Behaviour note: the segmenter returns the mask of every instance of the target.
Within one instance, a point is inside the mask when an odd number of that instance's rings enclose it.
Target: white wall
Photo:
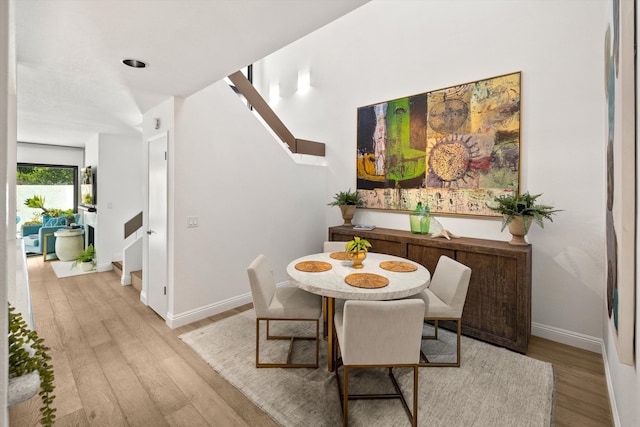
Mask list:
[[[4,225],[0,230],[0,240],[6,243],[0,246],[0,276],[4,285],[0,287],[0,328],[4,331],[8,331],[7,296],[7,286],[15,281],[16,272],[15,265],[15,197],[11,198],[11,186],[15,189],[16,129],[16,113],[17,109],[16,94],[15,31],[13,21],[15,3],[11,0],[7,2],[0,2],[0,102],[2,106],[0,110],[0,192],[6,202],[0,206],[0,219]],[[7,381],[0,381],[0,425],[8,425],[7,394]],[[7,340],[0,340],[0,378],[8,378],[8,351]]]
[[[219,82],[185,99],[173,97],[144,114],[143,137],[144,142],[160,133],[168,132],[168,280],[167,285],[168,303],[167,324],[176,327],[218,313],[250,301],[250,296],[246,268],[259,252],[269,256],[278,283],[287,279],[285,269],[288,262],[300,254],[321,250],[321,242],[326,239],[324,211],[326,183],[326,167],[296,164],[225,83]],[[187,216],[198,216],[199,228],[187,228]],[[146,303],[147,275],[143,275],[141,300]],[[148,242],[144,238],[143,265],[147,266]],[[154,118],[160,118],[160,129],[153,129]],[[148,223],[146,207],[143,222]]]
[[[99,134],[94,134],[89,140],[85,142],[83,166],[92,167],[97,167],[99,159]]]
[[[144,160],[141,137],[133,135],[100,134],[98,146],[98,160],[96,172],[97,188],[98,234],[96,241],[97,269],[101,271],[110,270],[112,261],[122,261],[122,252],[127,243],[124,237],[124,223],[129,220],[143,210],[143,189],[144,177],[142,167]]]
[[[528,238],[533,246],[533,309],[534,333],[599,351],[602,336],[603,288],[604,177],[602,136],[604,7],[602,2],[502,1],[374,1],[275,53],[255,65],[255,75],[264,94],[270,82],[280,81],[282,97],[274,108],[293,133],[302,137],[328,143],[327,160],[330,166],[329,185],[324,196],[328,202],[334,192],[356,186],[356,109],[361,106],[516,71],[522,70],[522,189],[544,194],[541,201],[565,210],[543,229],[533,226]],[[508,232],[501,233],[499,220],[443,216],[438,218],[445,228],[463,236],[508,240]],[[384,227],[409,230],[407,214],[357,210],[355,221]],[[303,95],[294,93],[296,72],[306,68],[311,70],[311,90]],[[327,226],[341,223],[338,209],[325,207]]]
[[[70,147],[20,142],[17,145],[17,162],[24,163],[46,164],[68,166],[77,166],[80,170],[84,165],[84,149],[77,147]]]
[[[84,157],[84,165],[90,166],[95,169],[97,185],[96,195],[97,223],[94,239],[97,269],[101,271],[112,270],[112,261],[121,261],[123,250],[128,243],[124,237],[124,223],[143,210],[144,178],[144,153],[142,149],[141,137],[133,135],[97,134],[85,142]]]
[[[263,253],[269,258],[277,281],[285,281],[287,263],[302,254],[320,251],[322,241],[326,239],[325,216],[326,167],[296,164],[287,153],[225,83],[219,82],[190,97],[176,101],[175,142],[170,157],[175,169],[174,190],[173,245],[174,249],[173,298],[169,303],[169,318],[173,327],[220,312],[250,300],[246,268],[258,254]],[[187,228],[187,216],[198,216],[199,228]]]

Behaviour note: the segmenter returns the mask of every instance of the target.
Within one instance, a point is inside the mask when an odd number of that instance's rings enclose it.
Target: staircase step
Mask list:
[[[122,271],[123,267],[122,266],[122,262],[118,261],[113,261],[112,264],[113,270],[120,276],[122,275]]]
[[[139,291],[143,290],[142,289],[142,270],[137,270],[139,271],[135,271],[131,272],[131,283],[133,287]]]
[[[142,289],[142,270],[140,270],[131,272],[131,285],[140,292]],[[123,267],[121,261],[113,261],[112,265],[114,272],[120,276],[122,276],[122,271]]]

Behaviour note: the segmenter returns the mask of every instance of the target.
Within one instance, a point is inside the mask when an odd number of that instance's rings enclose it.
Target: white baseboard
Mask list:
[[[174,329],[188,324],[208,317],[217,314],[221,313],[239,306],[252,302],[252,298],[250,293],[246,293],[232,298],[204,306],[178,314],[167,313],[166,323],[170,328]]]
[[[125,274],[123,273],[121,277],[121,283],[123,286],[130,285],[131,285],[131,275],[129,274]]]
[[[146,291],[145,292],[144,290],[140,292],[140,301],[146,306],[148,306],[147,296]]]
[[[167,313],[166,322],[170,328],[174,329],[188,324],[226,311],[252,302],[252,298],[251,293],[246,293],[228,299],[204,306],[175,315],[172,313]],[[276,284],[277,287],[288,286],[294,286],[290,281],[287,280]]]
[[[602,349],[602,355],[604,363],[605,375],[607,386],[610,405],[615,427],[622,427],[615,399],[613,384],[611,378],[611,373],[609,367],[608,358],[606,350],[606,346],[603,340]]]
[[[603,340],[598,338],[542,324],[534,322],[532,322],[532,335],[551,340],[557,342],[597,353],[601,353],[604,345]]]
[[[113,265],[109,262],[110,263],[97,264],[96,267],[97,271],[100,272],[104,272],[113,270]]]

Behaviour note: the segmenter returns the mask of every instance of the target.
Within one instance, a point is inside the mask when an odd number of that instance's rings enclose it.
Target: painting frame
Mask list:
[[[519,192],[521,177],[521,111],[522,71],[509,73],[364,106],[357,109],[357,146],[356,151],[357,190],[364,203],[363,208],[402,212],[413,211],[419,202],[427,206],[434,214],[482,217],[499,217],[498,213],[488,208],[487,203],[499,195]]]
[[[614,340],[619,362],[633,366],[635,349],[636,241],[636,148],[635,90],[634,27],[635,6],[633,0],[611,0],[610,18],[605,34],[604,46],[606,122],[606,134],[605,139],[607,166],[606,230],[605,234],[606,248],[606,306],[611,333]]]

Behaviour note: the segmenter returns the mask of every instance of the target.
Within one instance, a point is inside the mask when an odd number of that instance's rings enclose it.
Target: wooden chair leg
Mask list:
[[[344,387],[343,394],[344,392],[343,401],[343,426],[346,427],[348,426],[348,371],[349,369],[346,365],[344,368]]]
[[[414,399],[413,404],[413,421],[412,423],[413,427],[417,427],[418,423],[418,376],[419,372],[418,370],[419,366],[414,366],[414,380],[413,395]]]
[[[259,367],[259,321],[260,323],[259,319],[256,319],[256,367]]]
[[[461,319],[457,319],[457,350],[456,367],[460,367],[461,353]]]
[[[319,333],[320,323],[319,319],[256,319],[256,368],[317,368],[319,363]],[[261,363],[259,353],[260,329],[260,320],[266,320],[266,340],[289,340],[290,342],[286,363]],[[315,336],[313,337],[304,336],[300,337],[296,336],[283,336],[271,335],[269,330],[270,324],[269,320],[296,321],[314,321],[316,329]],[[293,344],[296,339],[301,340],[315,340],[315,363],[290,363],[293,348]]]
[[[438,324],[439,320],[449,320],[457,322],[456,335],[456,362],[444,362],[440,363],[436,362],[430,362],[427,357],[421,349],[420,353],[421,361],[420,366],[445,367],[459,367],[461,362],[461,318],[456,319],[428,319],[434,321],[435,333],[433,336],[423,336],[422,339],[437,339],[439,326]]]

